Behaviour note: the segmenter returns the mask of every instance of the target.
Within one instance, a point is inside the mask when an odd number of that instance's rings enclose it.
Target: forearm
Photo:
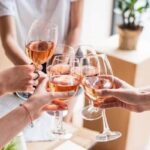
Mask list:
[[[2,42],[5,52],[7,56],[12,62],[13,64],[18,65],[22,65],[29,64],[30,62],[29,58],[27,57],[25,53],[19,46],[16,41],[17,40],[12,39],[14,38],[10,36],[2,40]]]
[[[0,148],[1,148],[8,142],[16,135],[30,122],[29,117],[26,111],[21,107],[20,107],[16,109],[11,112],[7,115],[0,119],[0,136],[3,138],[0,138]]]
[[[80,41],[80,37],[81,29],[80,28],[76,28],[71,30],[69,31],[71,32],[69,32],[65,42],[66,44],[72,46],[73,47],[78,45]]]
[[[21,65],[29,63],[29,59],[28,58],[25,54],[23,50],[19,47],[17,39],[16,26],[14,17],[10,16],[3,16],[5,17],[0,17],[0,33],[2,44],[4,48],[5,52],[7,56],[15,65],[19,65],[19,64]]]
[[[0,72],[0,96],[4,94],[5,94],[5,86],[4,83],[5,85],[4,81],[5,82],[3,78],[3,74],[4,73]]]
[[[68,34],[66,38],[66,44],[70,45],[74,47],[78,45],[79,44],[81,31],[82,25],[82,20],[83,10],[84,0],[77,0],[79,1],[75,1],[71,3],[70,18],[69,27]]]
[[[0,138],[0,148],[2,147],[8,142],[15,136],[23,129],[32,121],[36,119],[41,116],[42,110],[40,110],[41,106],[41,105],[38,104],[35,99],[33,100],[34,99],[30,100],[30,99],[22,105],[25,105],[23,106],[18,107],[9,113],[5,116],[0,119],[0,136],[4,138]]]

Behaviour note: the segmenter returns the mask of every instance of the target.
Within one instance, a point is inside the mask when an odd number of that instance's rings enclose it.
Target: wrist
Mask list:
[[[32,101],[30,101],[30,99],[25,103],[23,104],[26,106],[30,113],[33,120],[37,119],[39,116],[40,118],[41,112],[40,108],[36,105],[37,104]]]

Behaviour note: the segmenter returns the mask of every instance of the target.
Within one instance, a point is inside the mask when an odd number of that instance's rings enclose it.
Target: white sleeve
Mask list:
[[[0,0],[0,16],[6,16],[11,15],[12,16],[16,16],[16,8],[15,1],[13,0]]]

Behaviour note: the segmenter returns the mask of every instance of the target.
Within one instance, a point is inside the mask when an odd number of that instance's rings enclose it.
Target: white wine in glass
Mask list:
[[[95,60],[97,60],[98,68],[97,68],[99,73],[98,74],[97,76],[85,77],[83,81],[83,83],[86,95],[92,100],[93,100],[94,106],[98,108],[96,109],[100,109],[99,106],[100,103],[104,101],[107,97],[102,97],[100,94],[100,90],[105,89],[113,89],[116,87],[114,83],[114,79],[112,69],[108,59],[107,60],[107,56],[103,54],[102,54],[95,56]],[[117,139],[121,136],[121,133],[117,131],[111,131],[108,124],[107,118],[105,112],[104,108],[102,111],[103,130],[103,132],[96,136],[96,140],[99,142],[104,142],[111,141]]]
[[[65,55],[60,55],[54,57],[52,64],[47,63],[47,72],[49,77],[49,81],[48,88],[49,90],[53,95],[61,93],[70,93],[70,95],[67,99],[63,97],[58,99],[53,100],[50,104],[46,106],[46,110],[53,111],[55,116],[56,124],[55,128],[52,131],[51,135],[52,135],[54,139],[69,139],[72,135],[72,134],[65,130],[63,126],[63,111],[70,109],[74,108],[73,107],[74,102],[71,102],[75,100],[74,97],[75,96],[79,86],[81,82],[81,78],[80,74],[79,63],[78,59]],[[78,71],[78,72],[75,71],[79,70]]]
[[[35,67],[36,68],[35,73],[39,74],[38,73],[39,66],[45,63],[46,61],[52,57],[55,51],[58,35],[58,29],[56,24],[49,22],[48,21],[46,18],[42,17],[40,17],[33,22],[29,30],[25,45],[26,53],[31,60]],[[20,92],[16,92],[17,96],[24,100],[27,100],[31,94],[31,93]]]

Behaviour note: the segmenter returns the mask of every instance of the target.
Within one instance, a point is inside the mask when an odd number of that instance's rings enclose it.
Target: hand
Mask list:
[[[99,105],[101,108],[105,108],[120,107],[127,109],[131,111],[140,112],[150,109],[150,93],[148,92],[141,92],[131,86],[127,83],[115,77],[114,83],[115,81],[115,83],[119,89],[115,89],[99,90],[99,92],[98,92],[100,96],[106,97],[103,102],[100,102]]]
[[[62,98],[66,98],[66,99],[73,95],[73,93],[71,92],[60,93],[54,94],[48,91],[47,90],[48,78],[44,78],[39,81],[39,84],[36,89],[34,93],[25,104],[33,115],[34,120],[35,119],[40,116],[42,112],[47,110],[47,106],[49,105],[52,106],[54,105],[51,105],[53,100],[54,100],[64,97]]]
[[[33,86],[35,81],[34,80],[37,76],[38,75],[34,73],[35,67],[32,65],[19,65],[21,66],[16,66],[12,68],[6,70],[0,73],[0,83],[2,86],[1,85],[3,92],[4,93],[8,92],[23,91],[34,91],[34,90]]]

